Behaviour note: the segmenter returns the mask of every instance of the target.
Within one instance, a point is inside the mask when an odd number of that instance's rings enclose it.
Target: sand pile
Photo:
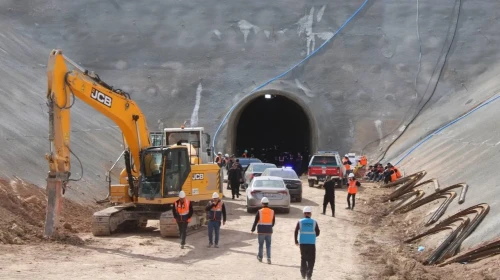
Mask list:
[[[44,189],[32,184],[26,182],[18,178],[14,180],[8,180],[0,179],[0,242],[6,244],[23,244],[33,242],[37,242],[43,240],[43,231],[45,218],[47,199]],[[75,235],[80,232],[89,232],[91,229],[91,219],[93,212],[98,208],[81,205],[64,198],[60,219],[60,228],[56,237],[54,240],[63,242],[76,243],[81,242]]]

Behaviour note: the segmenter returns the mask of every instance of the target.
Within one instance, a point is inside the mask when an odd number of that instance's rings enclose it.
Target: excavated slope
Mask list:
[[[0,144],[0,176],[9,177],[15,175],[43,187],[47,169],[44,155],[48,150],[48,126],[45,102],[46,78],[46,63],[50,49],[61,48],[66,55],[90,70],[96,71],[106,83],[127,90],[146,114],[150,128],[178,126],[186,120],[204,127],[212,135],[231,106],[254,88],[286,70],[319,47],[350,17],[364,1],[299,1],[295,0],[261,1],[114,1],[11,0],[0,2]],[[416,113],[421,112],[403,135],[390,149],[385,159],[395,159],[418,140],[477,105],[497,92],[499,44],[498,2],[493,0],[466,1],[462,4],[454,0],[401,2],[402,1],[370,1],[342,32],[314,56],[288,74],[266,87],[285,91],[306,105],[317,128],[317,147],[345,152],[365,150],[375,160]],[[489,202],[492,208],[486,220],[468,241],[472,243],[495,236],[494,228],[498,226],[499,215],[494,198],[500,194],[495,162],[498,152],[499,132],[497,108],[499,104],[493,103],[428,141],[401,163],[407,172],[425,169],[444,184],[466,181],[471,185],[465,205],[451,204],[447,214],[480,202]],[[67,195],[74,200],[89,201],[106,196],[104,172],[121,152],[121,134],[114,124],[78,100],[72,110],[72,148],[84,164],[83,180],[72,185]],[[217,150],[224,147],[227,130],[221,130]],[[73,160],[73,177],[80,177],[78,161]],[[199,112],[195,105],[200,88]]]

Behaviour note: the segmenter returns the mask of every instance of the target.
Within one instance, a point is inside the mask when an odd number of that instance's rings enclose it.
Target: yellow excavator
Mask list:
[[[188,231],[199,228],[206,223],[204,207],[215,191],[222,197],[222,181],[221,170],[217,164],[193,159],[193,155],[199,154],[200,142],[181,139],[168,145],[161,143],[151,144],[153,135],[149,132],[146,119],[138,106],[127,93],[119,89],[115,89],[102,81],[98,75],[85,69],[63,55],[60,49],[51,50],[47,67],[48,86],[47,91],[47,104],[49,108],[49,131],[50,151],[46,155],[49,165],[46,190],[48,198],[44,235],[50,238],[56,231],[64,193],[70,181],[76,181],[70,177],[71,164],[70,155],[77,157],[70,148],[70,110],[77,98],[84,102],[113,121],[121,130],[124,142],[124,150],[122,154],[125,161],[125,167],[120,174],[118,184],[113,184],[108,180],[109,193],[107,199],[111,206],[93,214],[92,231],[94,236],[103,236],[110,235],[124,227],[145,227],[148,220],[159,220],[161,237],[178,237],[178,229],[171,210],[181,190],[186,193],[186,197],[192,201],[194,212]],[[68,63],[75,68],[68,71]]]

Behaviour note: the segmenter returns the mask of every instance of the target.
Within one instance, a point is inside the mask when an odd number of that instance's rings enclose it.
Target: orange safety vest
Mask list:
[[[274,210],[273,210],[269,208],[265,207],[259,210],[259,220],[257,226],[257,232],[261,234],[267,234],[272,233],[273,220],[274,214]]]
[[[357,182],[357,180],[349,180],[348,191],[347,189],[349,195],[350,194],[356,194],[358,189],[356,184]]]
[[[392,167],[392,169],[394,172],[395,173],[391,174],[391,182],[393,182],[400,178],[401,178],[401,174],[399,170],[397,169],[398,168]]]
[[[349,164],[344,164],[346,169],[346,170],[350,170],[351,168]]]
[[[222,219],[222,209],[223,203],[224,202],[220,201],[219,202],[216,206],[212,206],[211,210],[209,212],[208,219],[210,220],[221,221]]]
[[[191,220],[191,218],[187,218],[189,213],[190,200],[189,202],[189,200],[185,198],[184,200],[184,204],[178,203],[180,202],[175,202],[175,206],[178,214],[179,215],[178,222],[188,222],[188,224]]]
[[[367,158],[364,156],[362,156],[360,160],[360,162],[362,166],[366,166],[367,164]]]

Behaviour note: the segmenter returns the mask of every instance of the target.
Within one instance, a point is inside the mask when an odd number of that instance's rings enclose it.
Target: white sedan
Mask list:
[[[290,213],[290,201],[291,199],[289,191],[286,186],[282,178],[274,176],[261,176],[253,178],[253,179],[249,186],[246,190],[246,194],[247,198],[246,203],[247,212],[251,213],[261,208],[261,199],[266,196],[269,200],[269,207],[273,209],[280,210],[286,213]]]

